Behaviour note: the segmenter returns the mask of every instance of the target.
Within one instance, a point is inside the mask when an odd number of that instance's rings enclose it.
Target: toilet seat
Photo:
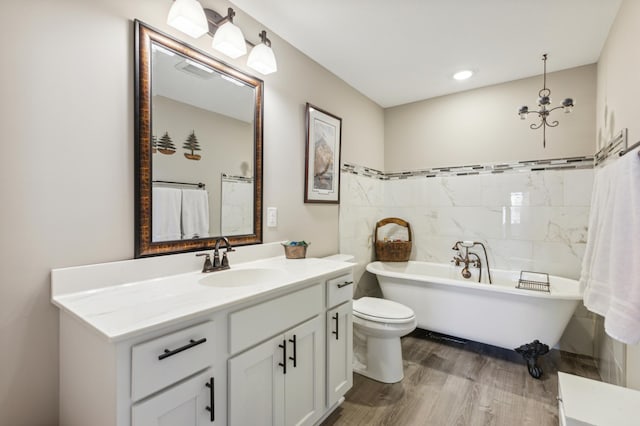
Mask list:
[[[416,316],[412,309],[397,302],[379,298],[364,297],[353,301],[353,324],[354,348],[353,371],[383,383],[395,383],[401,381],[404,376],[401,343],[400,338],[412,332],[417,326]]]
[[[413,310],[399,303],[385,299],[368,297],[363,297],[353,301],[353,315],[359,318],[379,323],[398,324],[411,322],[416,318]]]

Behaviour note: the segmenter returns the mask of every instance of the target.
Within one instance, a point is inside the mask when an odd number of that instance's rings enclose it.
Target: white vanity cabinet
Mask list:
[[[326,368],[327,385],[326,389],[327,407],[333,407],[353,385],[352,355],[353,351],[352,304],[353,277],[350,273],[327,281],[327,305],[328,309],[326,313],[326,351],[327,355]]]
[[[229,382],[229,425],[310,425],[321,416],[324,408],[323,399],[324,379],[322,375],[324,358],[322,354],[322,323],[319,315],[300,325],[229,360],[228,366]]]
[[[327,327],[327,333],[326,337],[327,343],[327,405],[330,407],[337,403],[342,396],[352,387],[353,383],[352,355],[353,351],[352,308],[352,302],[350,301],[328,311],[326,315]]]
[[[256,285],[254,290],[240,291],[231,287],[211,288],[198,283],[203,274],[192,273],[98,290],[78,291],[79,284],[89,276],[87,269],[53,271],[57,287],[66,278],[70,283],[70,294],[54,289],[53,302],[60,307],[60,423],[66,426],[249,425],[316,425],[335,408],[352,383],[351,357],[352,349],[351,301],[353,289],[350,267],[317,259],[286,260],[275,258],[259,265],[287,268],[283,284]],[[113,274],[118,275],[119,264],[113,266]]]
[[[115,343],[111,343],[69,315],[63,313],[60,317],[60,424],[67,426],[91,426],[224,425],[226,398],[225,394],[226,382],[224,331],[225,322],[223,316],[211,315],[201,319],[191,320],[156,331]]]
[[[350,273],[336,277],[284,296],[229,314],[231,351],[242,350],[277,332],[281,332],[269,340],[252,347],[230,359],[228,365],[229,389],[229,425],[313,425],[329,412],[352,386],[352,307],[353,277]]]
[[[323,393],[325,384],[323,375],[324,355],[324,330],[321,316],[324,312],[323,296],[324,290],[322,283],[318,282],[298,291],[229,314],[229,334],[232,353],[251,347],[228,361],[229,393],[229,425],[298,425],[311,424],[320,417],[324,409]],[[259,343],[266,338],[270,338],[265,343]]]
[[[224,319],[213,316],[190,321],[119,342],[111,343],[70,316],[63,313],[60,318],[60,424],[67,426],[95,426],[218,425],[224,425],[226,397],[225,347],[220,347],[220,336],[224,336]]]

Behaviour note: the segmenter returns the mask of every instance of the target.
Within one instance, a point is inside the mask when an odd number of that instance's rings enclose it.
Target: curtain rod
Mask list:
[[[640,146],[640,140],[629,147],[625,149],[621,150],[619,155],[622,156],[635,149],[635,148]],[[638,151],[638,156],[640,156],[640,151]]]

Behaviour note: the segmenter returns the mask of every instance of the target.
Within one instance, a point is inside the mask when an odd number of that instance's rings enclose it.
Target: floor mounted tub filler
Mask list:
[[[414,310],[419,328],[517,351],[527,360],[529,374],[539,379],[543,370],[536,364],[537,357],[548,352],[548,348],[556,345],[582,297],[577,281],[555,276],[549,276],[549,292],[517,288],[521,275],[519,271],[491,270],[492,284],[484,277],[482,282],[478,282],[477,270],[467,279],[461,278],[460,269],[452,265],[416,261],[400,262],[376,262],[369,263],[366,269],[377,276],[384,298],[406,305]]]

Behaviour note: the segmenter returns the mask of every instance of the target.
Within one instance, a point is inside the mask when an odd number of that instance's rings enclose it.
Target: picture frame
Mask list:
[[[340,175],[341,131],[342,119],[328,112],[309,103],[306,103],[306,137],[305,170],[304,203],[313,203],[339,204],[340,196]]]

